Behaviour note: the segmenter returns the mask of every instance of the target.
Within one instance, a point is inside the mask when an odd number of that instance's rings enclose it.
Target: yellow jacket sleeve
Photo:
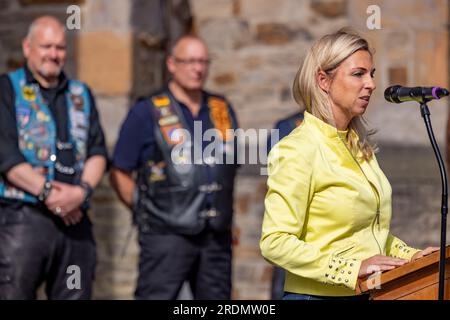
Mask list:
[[[409,260],[418,252],[422,250],[413,248],[408,246],[401,240],[391,234],[389,234],[386,245],[386,255],[391,257],[404,259]]]
[[[308,207],[314,194],[314,167],[312,163],[314,156],[314,146],[298,150],[298,139],[285,139],[274,147],[269,155],[269,167],[268,190],[265,200],[265,211],[262,228],[262,234],[260,245],[262,254],[268,261],[277,265],[296,275],[334,285],[344,285],[354,290],[356,286],[361,261],[354,259],[348,259],[349,261],[332,256],[323,252],[320,247],[301,240],[306,223]],[[338,275],[345,272],[349,281],[343,284],[338,282]]]

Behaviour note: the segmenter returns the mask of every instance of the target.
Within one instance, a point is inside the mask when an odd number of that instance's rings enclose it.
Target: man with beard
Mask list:
[[[104,173],[107,158],[104,137],[93,97],[86,85],[76,80],[68,79],[63,71],[66,55],[66,39],[64,27],[55,17],[43,16],[33,21],[22,44],[26,63],[24,67],[0,77],[0,293],[0,299],[35,299],[38,286],[45,282],[47,299],[90,299],[96,259],[95,245],[87,212],[92,192]]]

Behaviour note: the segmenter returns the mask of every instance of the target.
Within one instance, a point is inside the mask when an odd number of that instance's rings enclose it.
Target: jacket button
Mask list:
[[[350,267],[353,267],[353,263],[352,264],[351,262]]]
[[[332,265],[329,265],[330,270],[332,267]]]
[[[326,277],[330,276],[328,275],[330,274],[325,274]]]
[[[347,283],[350,281],[347,279],[344,281]]]
[[[351,274],[353,272],[349,271],[348,274]]]
[[[335,278],[334,274],[332,277],[333,281]]]
[[[341,281],[343,279],[339,278],[338,277],[338,281]]]
[[[346,271],[342,270],[341,273],[344,274],[344,272]]]

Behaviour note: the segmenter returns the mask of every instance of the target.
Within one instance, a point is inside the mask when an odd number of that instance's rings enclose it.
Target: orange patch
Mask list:
[[[166,96],[157,96],[152,98],[153,105],[159,108],[160,107],[168,106],[170,103],[170,99]]]
[[[213,97],[208,99],[208,105],[210,109],[210,116],[213,123],[215,127],[219,132],[221,136],[222,140],[227,141],[231,139],[231,137],[227,131],[227,129],[232,129],[231,121],[226,102],[224,100]]]

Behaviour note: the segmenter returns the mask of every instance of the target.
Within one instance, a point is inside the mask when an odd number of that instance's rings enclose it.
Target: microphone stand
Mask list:
[[[446,229],[447,225],[448,201],[448,195],[447,188],[448,190],[447,177],[445,167],[439,148],[436,142],[431,123],[430,118],[430,112],[426,103],[426,100],[419,102],[420,106],[421,114],[424,119],[429,138],[433,148],[435,155],[437,159],[440,171],[442,186],[441,213],[441,228],[440,249],[439,272],[439,287],[438,300],[444,300],[445,280],[445,267],[446,245]]]

